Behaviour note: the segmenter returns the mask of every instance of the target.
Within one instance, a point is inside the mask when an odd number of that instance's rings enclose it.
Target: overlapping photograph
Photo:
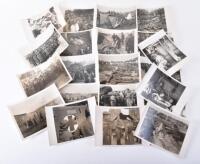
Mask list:
[[[128,55],[123,54],[121,55],[99,55],[99,75],[100,83],[103,84],[119,84],[134,83],[138,83],[140,80],[139,67],[138,58],[138,54],[132,54]]]
[[[96,80],[95,63],[95,56],[92,54],[89,55],[75,56],[62,57],[62,59],[64,63],[72,78],[71,84],[72,83],[94,83]]]
[[[181,111],[186,103],[188,98],[188,90],[186,86],[181,83],[163,72],[153,64],[149,70],[143,79],[143,80],[140,85],[137,89],[137,94],[142,96],[145,100],[149,101],[154,104],[168,111],[173,112],[177,114],[181,114]]]
[[[94,117],[96,103],[94,97],[80,101],[78,101],[71,103],[62,105],[47,107],[46,110],[47,124],[49,137],[49,141],[50,145],[53,145],[70,141],[77,140],[89,137],[94,135],[94,124],[95,126]]]
[[[126,8],[128,9],[122,8],[116,8],[101,6],[97,6],[97,15],[96,26],[100,28],[111,29],[117,29],[121,30],[134,29],[136,28],[136,8]]]
[[[136,130],[136,136],[145,141],[146,141],[152,145],[162,149],[168,151],[177,155],[183,155],[186,147],[188,143],[188,138],[190,133],[190,129],[189,122],[185,119],[182,117],[174,115],[171,113],[163,110],[159,108],[152,105],[149,105],[146,107],[146,111],[138,126]]]
[[[30,97],[29,97],[22,101],[16,104],[9,106],[9,109],[12,116],[15,122],[20,133],[20,136],[24,139],[33,135],[37,134],[45,129],[47,125],[46,120],[45,110],[45,106],[49,106],[62,104],[65,102],[64,101],[57,88],[54,84],[36,94]]]
[[[110,107],[97,107],[96,112],[96,132],[95,139],[96,145],[102,145],[106,146],[111,145],[134,145],[141,144],[141,140],[135,136],[135,131],[138,124],[140,120],[140,110],[138,107],[134,108],[128,108],[114,107],[116,108]]]
[[[18,76],[20,82],[27,96],[30,96],[44,89],[55,82],[56,85],[59,89],[63,87],[69,83],[72,79],[69,73],[63,63],[60,57],[56,55],[56,56],[52,58],[46,62],[36,67],[35,67],[28,71],[19,75]]]
[[[32,41],[33,39],[37,37],[41,34],[47,29],[50,24],[52,24],[54,25],[56,29],[60,31],[66,24],[66,23],[63,16],[61,12],[57,6],[53,6],[39,14],[23,20],[22,19],[22,23],[24,27],[25,32],[26,32],[28,39]]]
[[[101,54],[128,54],[132,53],[137,52],[137,44],[136,31],[134,30],[124,30],[122,31],[118,30],[114,30],[98,29],[98,37],[97,41],[98,53]]]
[[[92,31],[90,30],[86,31],[76,32],[69,32],[61,33],[64,38],[68,43],[69,45],[65,51],[60,55],[63,56],[71,56],[80,55],[91,54],[92,52]]]
[[[174,74],[176,72],[181,69],[181,68],[187,60],[188,59],[187,57],[175,44],[166,34],[163,30],[161,30],[144,41],[139,44],[139,47],[141,51],[151,62],[155,64],[161,69],[165,71],[170,75]]]
[[[138,31],[149,32],[157,32],[163,29],[167,32],[167,25],[166,21],[165,8],[143,8],[145,9],[140,8],[142,9],[137,9],[137,17],[138,27]]]
[[[68,44],[55,28],[53,25],[49,25],[47,29],[38,37],[35,40],[32,44],[28,46],[23,48],[21,51],[26,62],[32,67],[33,67],[45,62],[51,57],[55,54],[59,54],[65,50],[68,46]]]

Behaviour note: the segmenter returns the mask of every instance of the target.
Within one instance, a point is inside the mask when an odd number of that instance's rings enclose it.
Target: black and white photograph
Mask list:
[[[59,54],[63,52],[68,46],[68,44],[65,40],[58,32],[53,25],[49,25],[47,29],[38,37],[35,40],[30,46],[24,47],[21,51],[22,54],[26,62],[32,67],[33,67],[45,62],[51,57],[55,54]]]
[[[86,99],[91,97],[95,97],[97,103],[98,105],[98,85],[94,83],[90,84],[79,84],[73,85],[75,84],[69,84],[64,87],[60,89],[60,92],[66,104],[67,103],[68,103],[81,100]]]
[[[72,141],[81,139],[93,136],[94,134],[94,116],[96,103],[94,97],[80,101],[75,102],[62,105],[47,107],[46,110],[47,124],[49,137],[49,141],[50,145],[53,145],[66,142],[68,141]]]
[[[100,86],[99,101],[99,105],[102,106],[139,106],[140,102],[139,104],[138,100],[139,102],[136,92],[137,85],[131,84],[127,85],[102,85]]]
[[[53,6],[48,9],[49,10],[44,11],[41,13],[35,16],[33,16],[24,20],[22,20],[22,23],[24,27],[24,29],[28,36],[26,37],[30,37],[28,39],[32,40],[37,37],[41,34],[47,29],[50,24],[53,24],[57,30],[59,30],[66,25],[66,23],[63,16],[61,12],[57,6]]]
[[[187,101],[188,97],[188,91],[187,87],[178,81],[161,71],[156,65],[152,64],[152,65],[147,73],[143,79],[140,86],[137,89],[137,94],[142,96],[145,100],[149,101],[158,106],[168,111],[180,114],[180,113]]]
[[[68,43],[70,45],[64,51],[61,55],[62,56],[71,56],[80,55],[91,54],[92,52],[92,31],[90,30],[86,31],[76,32],[69,32],[61,33],[61,34]]]
[[[136,136],[146,141],[152,145],[180,156],[182,156],[184,152],[184,148],[187,146],[190,129],[188,120],[184,119],[183,117],[177,116],[173,114],[156,107],[151,105],[146,106],[146,111],[136,130]]]
[[[138,83],[140,80],[139,69],[138,56],[140,55],[136,54],[124,54],[120,55],[99,55],[99,74],[100,84],[119,84],[134,83]]]
[[[66,26],[63,29],[64,32],[76,32],[80,31],[89,30],[93,28],[94,18],[94,9],[92,8],[88,8],[90,9],[66,9],[64,12],[64,17],[66,22]]]
[[[132,7],[133,8],[116,8],[101,6],[97,6],[97,15],[96,26],[100,28],[111,29],[117,29],[121,30],[134,29],[136,28],[136,8]]]
[[[163,29],[167,32],[167,25],[166,21],[165,8],[146,8],[144,9],[140,8],[142,9],[137,9],[137,17],[138,27],[138,31],[147,32],[157,32]]]
[[[75,56],[62,57],[63,63],[64,63],[72,78],[71,84],[72,83],[92,83],[96,82],[96,78],[95,63],[95,56],[92,54],[89,55]]]
[[[16,104],[9,106],[9,109],[15,123],[16,123],[17,127],[19,130],[21,138],[24,139],[30,136],[37,134],[45,129],[47,125],[46,122],[45,110],[45,106],[49,106],[62,104],[65,102],[64,101],[57,88],[54,84],[40,92],[34,95],[29,97],[22,101]]]
[[[46,62],[36,67],[35,67],[28,71],[24,73],[18,75],[19,80],[27,96],[30,96],[44,89],[55,82],[56,85],[59,89],[63,87],[69,83],[72,79],[70,75],[60,57],[56,56]]]
[[[136,42],[137,44],[136,31],[134,30],[121,30],[123,31],[118,30],[114,30],[98,29],[98,41],[97,39],[98,53],[101,54],[128,54],[132,53],[137,52],[137,47]]]
[[[183,65],[184,65],[188,58],[187,57],[175,44],[167,35],[163,30],[161,30],[144,41],[139,44],[139,47],[141,51],[151,62],[155,64],[161,69],[165,71],[170,75],[171,75],[180,70]]]
[[[140,110],[138,107],[132,108],[128,108],[114,107],[116,108],[108,107],[97,107],[96,110],[96,132],[95,141],[96,145],[101,146],[101,145],[105,146],[128,145],[136,145],[141,144],[141,139],[135,136],[135,131],[138,124],[140,120]]]
[[[138,30],[138,43],[140,43],[148,38],[154,34],[156,33],[144,32],[139,32]]]

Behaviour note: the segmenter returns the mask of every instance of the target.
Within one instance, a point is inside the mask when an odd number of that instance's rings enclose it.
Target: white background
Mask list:
[[[19,48],[26,44],[26,39],[20,23],[20,19],[36,14],[49,6],[53,2],[50,0],[1,0],[0,3],[0,50],[1,59],[0,62],[0,73],[1,77],[0,84],[0,164],[65,164],[69,163],[78,164],[99,164],[103,163],[128,164],[135,163],[140,164],[151,163],[174,164],[195,164],[200,163],[200,133],[199,129],[200,121],[200,56],[199,51],[200,45],[199,37],[200,23],[199,19],[200,13],[200,0],[140,0],[136,1],[132,0],[104,0],[98,1],[102,4],[112,6],[117,4],[122,7],[124,6],[129,7],[138,4],[144,3],[150,6],[163,5],[170,5],[173,11],[173,18],[174,22],[173,35],[178,46],[190,57],[190,61],[184,66],[182,73],[184,82],[191,87],[191,96],[188,103],[187,109],[188,118],[197,125],[192,135],[191,142],[188,148],[185,158],[181,159],[171,154],[152,147],[143,146],[103,147],[94,147],[94,139],[86,140],[63,144],[56,146],[49,146],[48,141],[48,136],[46,132],[24,141],[20,140],[19,136],[7,109],[7,105],[14,103],[21,100],[26,97],[25,96],[15,75],[23,70],[23,63],[18,52]],[[94,0],[68,0],[70,5],[79,6],[85,6],[96,3]]]

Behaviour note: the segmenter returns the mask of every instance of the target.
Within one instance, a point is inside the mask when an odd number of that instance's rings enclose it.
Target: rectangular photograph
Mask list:
[[[100,84],[120,84],[133,83],[137,83],[140,81],[139,66],[138,58],[138,54],[123,54],[121,55],[99,55],[99,74]]]
[[[95,97],[97,103],[98,101],[98,85],[94,83],[95,84],[71,84],[67,85],[64,87],[60,89],[60,92],[66,104],[67,103],[68,103],[81,100],[86,99],[91,97]]]
[[[128,54],[132,53],[137,52],[137,44],[136,31],[134,30],[114,30],[98,29],[98,37],[97,41],[98,53],[101,54]]]
[[[54,84],[36,94],[27,98],[24,100],[16,104],[12,105],[8,107],[15,123],[20,133],[20,136],[24,139],[33,135],[37,134],[45,129],[47,125],[46,123],[45,106],[49,106],[62,104],[65,102],[64,101],[57,88]]]
[[[71,84],[72,83],[94,83],[96,80],[95,62],[95,56],[92,54],[89,55],[75,56],[62,57],[63,62],[70,74],[72,78]]]
[[[140,85],[137,89],[137,94],[141,96],[146,100],[168,111],[173,112],[177,114],[180,114],[184,106],[187,102],[189,92],[188,91],[187,87],[181,83],[163,72],[153,64],[152,65],[147,73],[143,79],[143,80]]]
[[[48,9],[37,15],[33,16],[30,17],[23,20],[22,21],[23,26],[29,40],[32,41],[46,30],[50,24],[52,24],[54,25],[56,29],[60,31],[66,24],[66,23],[63,16],[61,12],[57,6],[53,6]]]
[[[167,32],[167,26],[165,12],[165,8],[146,8],[144,9],[140,8],[142,9],[137,9],[137,17],[138,27],[138,31],[149,32],[157,32],[163,29]]]
[[[144,41],[139,44],[139,48],[144,55],[153,63],[157,65],[160,69],[164,70],[167,74],[171,75],[181,69],[181,68],[187,60],[188,59],[187,57],[175,44],[168,36],[163,30],[161,30]]]
[[[140,109],[136,107],[137,108],[126,108],[114,107],[116,108],[108,107],[97,107],[96,112],[96,134],[95,139],[96,145],[100,146],[101,145],[107,146],[126,145],[134,145],[141,144],[141,139],[135,136],[135,131],[138,124],[140,120]]]
[[[92,32],[90,29],[89,31],[73,32],[69,32],[61,33],[61,34],[68,43],[69,45],[65,51],[60,55],[63,56],[73,56],[80,55],[91,54],[92,52]]]
[[[60,57],[56,55],[56,56],[52,58],[46,62],[36,67],[35,67],[28,71],[24,73],[18,75],[18,78],[27,96],[30,96],[44,89],[55,82],[56,85],[59,89],[63,87],[69,83],[72,79],[70,75]]]
[[[131,84],[127,85],[102,85],[100,86],[99,101],[99,105],[102,106],[123,106],[121,107],[128,106],[138,106],[141,104],[140,101],[137,96],[136,91],[137,85],[135,84]]]
[[[50,145],[53,145],[66,142],[68,141],[72,141],[81,139],[89,137],[94,135],[94,128],[93,130],[94,122],[94,116],[96,103],[94,97],[91,98],[67,104],[55,106],[47,107],[46,110],[47,124],[49,137],[49,141]]]
[[[52,24],[50,25],[49,25],[47,29],[38,37],[35,40],[32,44],[27,46],[20,50],[27,64],[33,67],[45,62],[51,57],[55,54],[61,54],[68,46],[68,44],[55,28]]]
[[[159,108],[152,105],[147,105],[145,114],[143,116],[136,130],[136,136],[154,146],[164,150],[168,151],[177,155],[183,155],[185,147],[186,147],[188,143],[188,139],[190,131],[189,122],[184,118],[163,110]]]
[[[96,26],[100,28],[111,29],[117,29],[122,30],[135,29],[136,27],[136,9],[135,7],[129,8],[117,8],[102,6],[97,6],[97,15]]]
[[[64,17],[67,24],[66,25],[63,29],[64,32],[76,32],[80,31],[89,30],[93,28],[94,18],[94,10],[93,8],[89,8],[87,9],[65,9],[64,13]]]

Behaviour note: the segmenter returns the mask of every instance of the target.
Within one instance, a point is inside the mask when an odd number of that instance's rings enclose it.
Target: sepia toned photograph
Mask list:
[[[67,23],[65,27],[63,29],[64,32],[76,32],[81,31],[88,30],[93,28],[94,10],[93,8],[89,9],[81,9],[65,10],[64,12],[64,16],[65,20]]]
[[[92,31],[83,31],[79,32],[70,32],[61,33],[65,40],[68,42],[69,46],[64,51],[61,55],[62,56],[71,56],[80,55],[91,54],[92,52]]]
[[[31,31],[33,38],[35,38],[39,36],[41,34],[47,29],[50,24],[53,24],[57,30],[61,29],[66,23],[63,16],[62,17],[61,11],[58,9],[59,8],[54,6],[52,7],[40,14],[23,20],[23,24],[25,29],[25,32],[29,32]]]
[[[165,13],[165,9],[163,8],[159,8],[155,9],[153,8],[149,9],[148,8],[144,9],[137,9],[137,17],[138,27],[138,31],[147,32],[159,32],[157,31],[164,29],[167,33],[167,26]]]
[[[155,64],[161,69],[165,71],[170,75],[171,75],[180,70],[181,68],[187,60],[187,56],[175,45],[173,41],[172,42],[163,30],[161,30],[144,41],[139,44],[139,47],[141,51],[151,62]]]
[[[28,71],[19,75],[18,76],[20,82],[27,96],[30,96],[44,89],[55,82],[56,85],[59,89],[63,87],[69,83],[72,79],[69,73],[63,63],[59,56],[55,56],[46,62],[36,67],[35,67]]]
[[[179,113],[182,111],[180,111],[184,106],[187,100],[188,94],[186,86],[182,84],[173,78],[169,76],[156,67],[156,65],[152,65],[147,73],[143,79],[142,83],[141,84],[137,90],[137,94],[142,96],[142,97],[148,101],[149,101],[158,106],[171,112]]]
[[[117,30],[105,30],[99,29],[98,32],[98,42],[97,40],[98,52],[100,54],[126,54],[133,53],[137,51],[136,44],[136,34],[134,30],[125,30],[121,31]]]
[[[81,100],[86,99],[92,97],[96,96],[95,97],[97,103],[98,101],[98,88],[97,84],[93,84],[93,83],[91,84],[77,84],[75,85],[71,84],[67,85],[64,87],[60,89],[60,92],[66,104],[67,103],[68,103]]]
[[[35,40],[31,45],[26,47],[22,49],[22,52],[23,56],[28,64],[32,67],[33,67],[45,62],[56,53],[59,54],[63,51],[68,47],[68,44],[64,39],[58,32],[54,27],[53,25],[49,25],[45,32],[44,32],[38,37]]]
[[[136,28],[136,9],[134,8],[129,8],[125,9],[115,8],[109,7],[97,6],[97,15],[96,26],[100,28],[111,29],[116,29],[123,30],[132,29]]]
[[[171,113],[164,111],[161,109],[151,105],[147,105],[146,111],[143,118],[139,124],[136,130],[136,136],[137,136],[143,140],[144,140],[155,146],[167,151],[168,151],[177,155],[181,155],[184,151],[184,147],[187,142],[187,138],[189,133],[189,122],[185,119],[179,116],[174,115]]]
[[[117,108],[111,108],[107,111],[103,111],[103,123],[102,121],[103,127],[103,145],[129,145],[140,144],[141,142],[141,140],[134,135],[135,131],[140,119],[140,113],[139,108],[121,108],[123,109]]]
[[[94,114],[96,102],[94,97],[92,98],[86,99],[81,101],[77,101],[72,103],[61,105],[49,107],[46,108],[47,121],[49,137],[50,145],[58,144],[64,142],[76,140],[92,136],[94,135],[94,128],[93,130],[94,122]]]
[[[99,75],[100,83],[103,84],[115,84],[134,83],[138,83],[140,80],[139,71],[138,54],[134,54],[128,55],[122,54],[124,55],[99,55]]]
[[[72,83],[94,83],[96,80],[95,63],[95,56],[92,54],[89,55],[75,56],[62,57],[63,62],[70,74],[72,78],[71,84]]]
[[[100,86],[99,101],[99,105],[102,106],[138,106],[138,100],[136,92],[136,86],[138,85],[131,84],[129,85],[102,85]]]
[[[9,107],[10,112],[13,117],[14,121],[15,121],[21,135],[20,136],[24,139],[37,133],[40,132],[45,129],[47,125],[46,123],[45,106],[49,106],[62,104],[65,102],[64,101],[57,88],[54,84],[40,92],[30,97],[29,97],[22,101]]]

